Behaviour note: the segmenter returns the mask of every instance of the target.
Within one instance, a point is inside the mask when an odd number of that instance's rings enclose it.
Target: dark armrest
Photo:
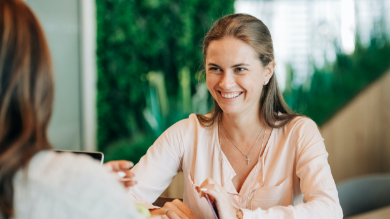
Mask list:
[[[153,204],[153,205],[161,207],[163,207],[166,202],[171,202],[177,198],[169,198],[163,197],[159,197]],[[179,199],[177,200],[183,201],[183,199]]]

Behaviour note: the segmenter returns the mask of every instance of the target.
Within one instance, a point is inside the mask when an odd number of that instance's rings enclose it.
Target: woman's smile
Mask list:
[[[225,99],[236,99],[244,93],[242,91],[238,92],[226,92],[218,91],[221,96]]]

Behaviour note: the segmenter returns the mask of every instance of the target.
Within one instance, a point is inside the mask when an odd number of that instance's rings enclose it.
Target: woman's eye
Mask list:
[[[236,68],[235,70],[236,72],[240,72],[246,70],[243,68]]]
[[[219,71],[219,69],[215,67],[211,67],[213,68],[209,68],[209,71]]]

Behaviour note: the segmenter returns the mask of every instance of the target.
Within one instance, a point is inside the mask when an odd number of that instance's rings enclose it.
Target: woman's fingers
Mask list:
[[[173,204],[182,212],[185,214],[186,214],[187,217],[192,219],[196,219],[195,215],[193,213],[184,203],[177,199],[176,199],[171,203]]]
[[[199,198],[205,197],[203,192],[199,189],[201,189],[201,187],[203,187],[208,184],[210,178],[207,178],[200,186],[196,186],[195,188],[199,194]]]
[[[158,216],[165,215],[165,210],[164,212],[163,208],[158,208],[154,209],[149,209],[151,216]]]
[[[203,196],[204,198],[207,193],[209,198],[211,203],[214,203],[214,201],[220,199],[223,194],[219,190],[215,185],[206,185],[202,187],[201,190],[203,194]]]
[[[200,197],[205,197],[204,193],[210,194],[209,195],[210,201],[213,202],[214,202],[216,196],[214,195],[218,194],[214,192],[210,192],[210,190],[215,190],[213,191],[219,192],[220,189],[219,188],[220,186],[214,182],[211,178],[207,178],[200,186],[201,187],[196,188],[200,195]]]
[[[165,215],[160,215],[158,216],[149,217],[146,219],[170,219]]]
[[[216,204],[220,218],[230,218],[235,217],[235,209],[232,204],[230,200],[230,198],[228,194],[223,188],[223,187],[217,184],[211,179],[206,179],[201,185],[199,188],[200,192],[208,194],[212,202],[216,201]]]
[[[182,218],[178,216],[175,212],[171,211],[170,211],[165,215],[170,219],[180,219]]]
[[[125,170],[127,171],[122,171],[123,174],[121,175],[125,175],[119,180],[124,184],[125,187],[129,187],[134,186],[137,182],[134,178],[135,174],[130,170]]]
[[[131,187],[137,184],[137,181],[133,180],[129,180],[131,181],[122,181],[123,185],[126,187]]]
[[[112,171],[116,172],[121,171],[125,171],[130,169],[134,164],[132,162],[124,160],[119,160],[115,161],[110,161],[104,164],[104,167]]]
[[[134,178],[135,175],[133,171],[131,170],[123,170],[122,172],[127,175],[124,176],[124,178]]]
[[[164,208],[166,212],[167,216],[171,218],[170,214],[173,213],[175,213],[178,218],[183,219],[189,219],[189,217],[183,212],[174,204],[171,202],[167,202],[166,204],[165,202]]]
[[[120,182],[124,185],[124,187],[128,188],[137,184],[136,180],[134,179],[135,175],[130,169],[133,165],[133,163],[129,161],[123,160],[119,160],[117,161],[111,161],[104,164],[104,167],[108,170],[114,172],[116,172],[120,178]]]
[[[151,215],[154,216],[161,215],[159,216],[165,215],[169,217],[167,218],[174,219],[196,219],[195,215],[192,212],[185,204],[180,201],[180,200],[177,199],[172,202],[166,202],[163,208],[150,210]]]

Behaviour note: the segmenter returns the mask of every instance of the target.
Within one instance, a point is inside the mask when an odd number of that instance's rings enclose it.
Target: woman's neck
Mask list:
[[[223,113],[222,120],[222,124],[224,128],[232,139],[233,141],[238,142],[249,143],[247,144],[253,143],[254,139],[258,136],[260,132],[263,132],[266,126],[258,113],[256,116],[247,114],[234,115],[225,113]]]

